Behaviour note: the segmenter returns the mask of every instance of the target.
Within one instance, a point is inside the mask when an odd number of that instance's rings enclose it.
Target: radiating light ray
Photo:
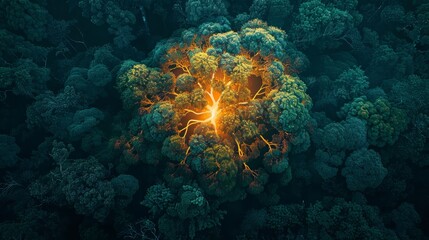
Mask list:
[[[219,107],[220,103],[223,93],[221,93],[219,97],[216,99],[215,94],[215,92],[212,86],[210,86],[210,91],[205,90],[204,92],[210,100],[212,104],[209,104],[205,107],[206,111],[203,111],[199,112],[189,109],[185,109],[186,114],[187,113],[191,113],[198,116],[209,114],[209,117],[208,117],[204,119],[189,119],[185,127],[181,129],[179,129],[179,134],[183,132],[184,132],[184,134],[181,138],[186,138],[190,126],[191,126],[202,123],[210,123],[213,127],[216,135],[218,136],[218,130],[216,120],[218,116],[221,111]],[[214,79],[215,74],[213,73],[211,81],[212,84]],[[197,83],[200,88],[203,89],[203,86],[199,83]],[[229,86],[230,82],[226,84]]]

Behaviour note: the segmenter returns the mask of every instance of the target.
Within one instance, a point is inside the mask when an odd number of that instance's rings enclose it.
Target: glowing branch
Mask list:
[[[188,147],[186,151],[186,153],[184,159],[179,163],[182,165],[184,165],[186,162],[188,156],[190,152],[190,147]]]
[[[183,132],[184,130],[184,136],[183,134],[182,138],[186,138],[188,131],[190,126],[201,123],[211,123],[217,136],[218,136],[218,131],[216,121],[217,117],[220,112],[219,105],[220,99],[221,101],[222,93],[217,100],[216,97],[215,99],[213,87],[211,87],[209,93],[209,91],[205,91],[206,95],[207,94],[211,101],[211,105],[207,105],[206,107],[206,111],[199,112],[189,109],[185,109],[186,114],[187,113],[192,113],[198,116],[204,115],[205,114],[209,114],[209,117],[205,119],[200,120],[198,119],[190,119],[187,123],[185,127],[179,130],[179,134]]]
[[[236,146],[237,144],[237,149],[239,156],[239,157],[243,157],[244,155],[243,150],[242,152],[241,146],[238,140],[236,139],[238,138],[235,138]]]
[[[245,162],[243,162],[244,170],[250,172],[253,177],[256,178],[258,175],[258,173],[250,168]]]
[[[260,134],[261,139],[266,143],[269,149],[269,153],[270,152],[274,149],[272,148],[277,148],[278,145],[274,143],[270,142],[261,135]]]
[[[264,91],[267,87],[267,85],[261,85],[261,86],[257,92],[255,94],[252,99],[253,100],[257,98],[257,97],[262,95],[266,92]],[[263,91],[265,92],[262,92]]]
[[[190,109],[185,109],[183,110],[187,113],[192,113],[196,115],[202,115],[206,114],[211,113],[210,111],[198,112],[195,111]]]
[[[190,126],[201,123],[209,122],[210,120],[211,119],[200,120],[192,119],[187,122],[186,126],[178,131],[179,134],[184,131],[185,131],[184,136],[183,134],[182,138],[186,138],[186,136],[188,132]]]
[[[173,71],[177,69],[181,69],[184,72],[188,74],[191,74],[189,69],[188,66],[185,65],[178,61],[174,62],[172,69],[171,67],[170,70],[171,71]]]

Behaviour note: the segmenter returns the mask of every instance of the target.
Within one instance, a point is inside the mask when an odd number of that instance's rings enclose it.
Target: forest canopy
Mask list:
[[[0,203],[4,206],[0,211],[0,239],[360,239],[429,239],[428,190],[426,186],[429,174],[429,2],[422,0],[409,1],[321,0],[129,0],[79,0],[75,1],[27,0],[12,1],[0,0]]]

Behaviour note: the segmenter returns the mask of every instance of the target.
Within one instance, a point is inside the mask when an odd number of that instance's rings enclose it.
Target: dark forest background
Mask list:
[[[429,1],[423,0],[234,0],[0,0],[0,205],[0,239],[301,239],[429,239],[429,146]],[[172,38],[178,40],[186,29],[212,29],[219,24],[237,33],[249,21],[256,18],[287,32],[286,53],[295,75],[304,82],[313,103],[309,120],[313,126],[307,138],[299,139],[301,148],[288,155],[289,176],[270,177],[256,193],[248,190],[245,196],[212,196],[182,169],[172,166],[165,153],[148,143],[139,145],[139,160],[132,159],[115,146],[120,138],[132,131],[135,111],[124,106],[123,89],[117,84],[127,64],[143,63],[157,67],[154,62]]]

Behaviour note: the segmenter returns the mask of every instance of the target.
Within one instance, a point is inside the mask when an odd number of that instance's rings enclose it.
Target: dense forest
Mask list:
[[[406,240],[429,239],[429,0],[133,0],[0,0],[0,205],[0,239],[104,239],[279,239],[302,240],[313,239]]]

